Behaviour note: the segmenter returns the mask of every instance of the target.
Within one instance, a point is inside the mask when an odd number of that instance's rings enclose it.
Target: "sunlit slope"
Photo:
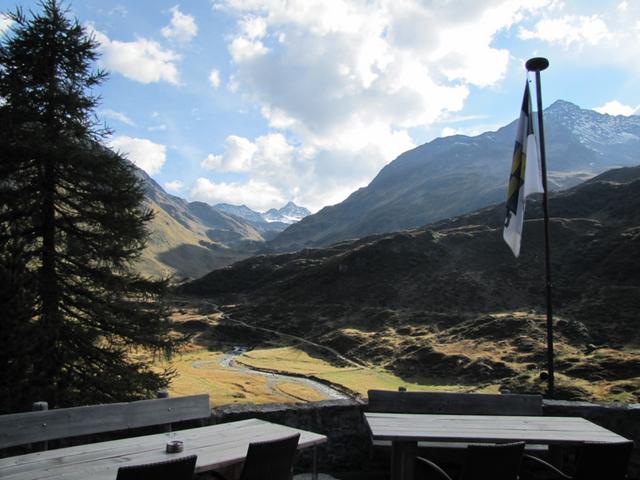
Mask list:
[[[149,235],[147,246],[137,266],[142,274],[154,276],[172,276],[176,279],[197,278],[214,269],[228,265],[250,255],[252,244],[258,244],[264,241],[260,233],[249,224],[236,217],[217,211],[210,206],[200,202],[189,203],[181,198],[168,194],[142,170],[137,170],[138,175],[142,179],[145,190],[145,200],[144,205],[155,214],[148,227]]]

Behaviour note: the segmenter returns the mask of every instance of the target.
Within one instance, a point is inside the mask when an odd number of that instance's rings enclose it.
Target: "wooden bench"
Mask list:
[[[542,415],[542,397],[538,395],[508,394],[483,394],[439,392],[417,392],[369,390],[368,395],[369,402],[367,411],[371,412],[404,413],[447,414],[537,416]]]
[[[368,390],[368,412],[392,413],[486,415],[525,416],[541,416],[543,412],[541,395],[510,394],[484,394],[440,392],[419,392]],[[418,447],[455,449],[466,448],[466,444],[442,442],[419,442]],[[538,445],[527,445],[527,450],[534,452],[546,451],[546,446]],[[374,447],[391,447],[391,441],[374,441]]]
[[[209,396],[205,394],[190,396],[136,401],[127,403],[104,404],[0,415],[0,449],[34,443],[86,435],[125,430],[156,425],[170,425],[176,422],[206,418],[210,416]]]

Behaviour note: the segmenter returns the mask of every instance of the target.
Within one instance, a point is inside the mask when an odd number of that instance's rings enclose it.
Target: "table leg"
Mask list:
[[[312,468],[312,480],[318,480],[317,461],[317,447],[313,445],[312,456],[313,458],[312,463],[313,461]]]
[[[391,464],[391,480],[413,480],[414,474],[414,469],[415,457],[417,453],[417,442],[405,441],[392,441]]]
[[[550,445],[548,453],[548,461],[559,469],[564,471],[565,463],[564,458],[566,454],[566,448],[561,445]]]

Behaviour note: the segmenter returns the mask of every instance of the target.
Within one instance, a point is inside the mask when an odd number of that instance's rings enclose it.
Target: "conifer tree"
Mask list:
[[[179,341],[170,334],[170,324],[161,297],[167,284],[143,278],[133,272],[132,265],[145,246],[146,224],[153,215],[142,207],[143,189],[131,163],[99,143],[109,133],[98,125],[93,112],[99,100],[93,91],[107,76],[95,67],[98,44],[76,20],[72,20],[57,0],[43,0],[40,12],[26,15],[20,9],[8,15],[13,21],[10,31],[0,40],[0,263],[0,274],[10,281],[3,285],[0,300],[2,330],[9,326],[22,334],[23,356],[14,362],[16,370],[3,372],[0,382],[21,373],[29,383],[15,386],[55,406],[142,398],[167,385],[172,372],[155,373],[146,360],[134,360],[134,352],[141,350],[169,355]],[[1,405],[5,409],[21,407]]]

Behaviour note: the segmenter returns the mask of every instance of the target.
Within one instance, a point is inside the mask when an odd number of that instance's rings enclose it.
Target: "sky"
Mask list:
[[[99,43],[99,66],[111,75],[95,92],[102,97],[96,113],[114,132],[104,143],[121,152],[171,193],[194,202],[244,204],[257,211],[281,207],[290,200],[315,212],[324,206],[339,203],[354,191],[367,185],[384,166],[403,152],[441,136],[457,134],[474,135],[499,128],[518,117],[526,73],[523,62],[536,55],[549,58],[550,68],[542,73],[543,107],[561,99],[611,115],[640,114],[640,0],[181,0],[75,0],[64,4]],[[0,0],[0,13],[16,9],[39,10],[36,0]],[[11,21],[0,14],[0,32],[8,32]],[[512,159],[505,159],[506,171]]]

